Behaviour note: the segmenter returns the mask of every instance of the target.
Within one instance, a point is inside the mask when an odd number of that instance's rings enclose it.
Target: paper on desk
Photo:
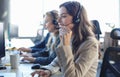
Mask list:
[[[0,76],[9,77],[16,77],[16,73],[10,73],[12,72],[8,73],[5,73],[7,72],[3,73],[3,71],[1,74],[0,72]]]

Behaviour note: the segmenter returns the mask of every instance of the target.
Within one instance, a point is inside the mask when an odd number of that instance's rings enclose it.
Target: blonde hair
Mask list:
[[[59,34],[59,30],[57,28],[55,33],[50,33],[50,36],[46,45],[48,49],[52,50],[53,52],[55,50],[57,43]],[[49,16],[52,20],[56,20],[57,22],[58,16],[58,11],[57,10],[53,10],[51,11],[45,12],[47,13],[43,16]],[[53,41],[53,38],[55,38],[54,41],[56,42],[53,43],[52,39]],[[51,13],[51,12],[54,13],[54,17]],[[51,46],[51,44],[52,44],[52,45]]]
[[[58,18],[58,11],[57,10],[54,10],[46,12],[46,14],[44,14],[52,18],[53,21],[54,19],[57,20]],[[51,12],[54,13],[54,17],[51,13]]]

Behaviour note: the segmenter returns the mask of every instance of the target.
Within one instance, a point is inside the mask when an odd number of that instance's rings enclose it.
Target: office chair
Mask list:
[[[108,47],[105,52],[104,54],[103,61],[100,74],[100,77],[120,77],[120,48],[117,43],[116,45],[112,47]],[[120,40],[120,28],[116,28],[112,30],[110,34],[111,38],[116,40]]]
[[[95,28],[94,34],[95,33],[96,34],[96,38],[99,40],[100,38],[100,34],[102,34],[100,27],[100,25],[98,21],[99,20],[91,20],[91,21],[93,24]]]

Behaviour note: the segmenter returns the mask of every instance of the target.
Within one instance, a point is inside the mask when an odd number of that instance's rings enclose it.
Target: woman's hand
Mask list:
[[[28,52],[33,51],[29,48],[22,47],[17,50],[19,51]]]
[[[31,73],[32,77],[34,77],[36,73],[37,75],[38,73],[38,77],[42,77],[40,76],[45,77],[50,77],[51,73],[49,70],[45,70],[39,69],[41,70],[37,70]]]
[[[25,54],[21,53],[20,56],[23,57],[32,57],[32,54],[30,53]]]
[[[62,26],[59,30],[60,36],[60,38],[62,45],[66,45],[64,46],[70,45],[71,38],[72,34],[72,31],[68,28],[66,26]]]
[[[32,57],[25,57],[21,60],[26,60],[32,62],[34,62],[36,58]]]

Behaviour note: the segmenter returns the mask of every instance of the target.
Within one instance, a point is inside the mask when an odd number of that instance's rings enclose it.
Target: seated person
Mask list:
[[[57,47],[55,51],[57,55],[57,56],[49,65],[43,66],[39,70],[35,70],[35,71],[31,73],[32,77],[34,77],[35,74],[38,74],[39,77],[52,77],[50,76],[56,73],[61,69],[61,76],[58,77],[96,77],[96,75],[98,64],[98,49],[99,43],[95,36],[94,32],[93,31],[93,27],[88,18],[87,13],[83,5],[76,1],[69,1],[64,3],[59,6],[60,8],[60,17],[58,21],[60,25],[59,33],[60,39],[60,43],[58,47]]]
[[[27,60],[34,63],[38,63],[42,65],[46,65],[50,63],[51,63],[52,60],[56,57],[55,50],[60,41],[59,36],[59,31],[58,26],[59,28],[57,21],[58,16],[57,11],[53,10],[54,11],[50,11],[45,14],[45,26],[48,30],[50,35],[49,34],[49,38],[48,41],[46,45],[46,48],[45,53],[46,51],[49,52],[49,56],[44,57],[46,56],[39,56],[40,54],[41,54],[41,50],[40,52],[36,52],[37,54],[35,55],[38,55],[39,57],[28,56],[24,56],[23,60]]]
[[[48,56],[48,52],[45,50],[47,50],[47,46],[46,45],[50,36],[50,33],[47,33],[47,34],[43,41],[38,42],[40,43],[34,44],[36,45],[28,48],[22,47],[18,49],[18,51],[27,52],[27,54],[22,54],[23,57],[27,56],[25,57],[30,56],[36,57],[41,56]],[[38,53],[39,51],[39,55],[37,55]]]

